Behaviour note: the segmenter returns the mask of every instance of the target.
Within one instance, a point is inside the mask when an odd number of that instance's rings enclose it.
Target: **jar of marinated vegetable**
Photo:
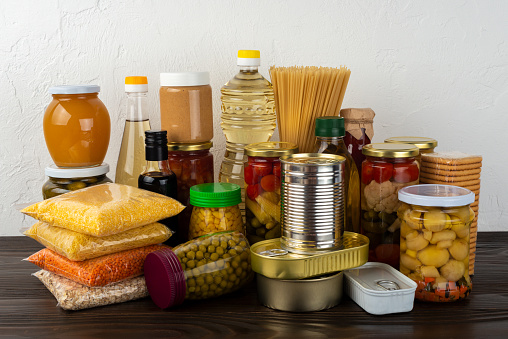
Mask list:
[[[102,165],[94,167],[74,168],[60,168],[54,165],[45,168],[45,173],[48,179],[44,184],[42,188],[43,199],[47,199],[72,191],[91,186],[112,182],[106,175],[109,171],[109,164],[103,163]]]
[[[419,150],[419,154],[416,159],[421,168],[421,153],[433,153],[438,144],[437,140],[431,138],[423,137],[401,136],[403,137],[393,137],[389,138],[384,141],[386,143],[399,143],[410,144],[416,146]]]
[[[397,217],[397,213],[400,203],[397,197],[398,191],[403,187],[418,184],[419,180],[419,168],[415,158],[419,153],[418,148],[414,145],[390,143],[377,143],[364,146],[362,151],[366,158],[362,164],[361,187],[361,232],[370,239],[369,250],[369,261],[384,262],[398,269],[399,262],[399,254],[400,222]]]
[[[169,152],[168,160],[171,171],[177,176],[177,199],[188,208],[178,214],[179,227],[181,231],[181,235],[187,238],[188,234],[188,226],[190,221],[192,210],[190,206],[190,201],[189,188],[195,185],[205,183],[213,183],[214,179],[214,169],[213,154],[209,151],[212,146],[212,142],[207,142],[203,143],[190,144],[172,143],[168,143]]]
[[[243,286],[252,279],[253,275],[251,264],[250,247],[244,235],[238,232],[225,232],[197,238],[174,248],[173,250],[165,249],[150,253],[146,258],[144,265],[144,272],[147,287],[153,301],[162,309],[181,304],[184,299],[196,300],[217,297],[235,291]]]
[[[239,185],[230,183],[206,183],[193,186],[190,189],[190,203],[193,207],[189,225],[189,238],[191,239],[208,234],[227,231],[236,231],[244,233],[244,227],[241,212],[238,204],[241,203],[241,189]]]
[[[281,170],[280,157],[293,154],[298,152],[298,146],[289,142],[263,142],[251,144],[245,147],[245,154],[249,157],[244,167],[246,215],[246,231],[250,244],[263,240],[277,238],[281,236],[281,206],[280,186],[281,182]]]
[[[424,301],[443,302],[455,301],[466,298],[471,291],[472,285],[469,274],[470,226],[475,215],[474,211],[469,206],[475,199],[474,193],[467,189],[460,187],[447,185],[427,184],[405,187],[398,192],[398,198],[402,203],[398,211],[398,216],[401,224],[400,233],[400,271],[417,283],[416,298]]]

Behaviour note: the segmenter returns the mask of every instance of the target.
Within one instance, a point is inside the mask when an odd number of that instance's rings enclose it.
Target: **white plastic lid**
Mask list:
[[[398,195],[399,200],[406,203],[423,206],[448,207],[463,206],[471,204],[475,201],[475,194],[468,189],[456,186],[433,184],[422,184],[420,185],[407,186],[399,190]]]
[[[201,86],[210,84],[209,72],[180,72],[176,73],[160,73],[160,86]]]
[[[57,178],[81,178],[98,176],[103,175],[109,172],[109,165],[105,163],[94,167],[70,168],[64,168],[58,167],[53,164],[45,168],[45,173],[48,177]]]
[[[256,67],[260,66],[260,51],[258,50],[239,50],[238,52],[237,65],[240,66],[247,66]]]
[[[100,92],[100,86],[96,85],[62,85],[58,86],[54,86],[49,88],[49,93],[52,94],[79,94],[96,93]]]
[[[139,93],[148,92],[148,85],[146,84],[126,84],[125,87],[125,92],[130,93]]]

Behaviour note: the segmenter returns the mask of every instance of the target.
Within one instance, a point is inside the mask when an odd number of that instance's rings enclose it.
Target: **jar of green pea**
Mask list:
[[[107,176],[109,169],[109,165],[105,163],[101,165],[92,167],[74,168],[62,168],[52,165],[45,168],[45,173],[48,179],[44,184],[42,188],[42,194],[44,199],[48,199],[66,193],[87,187],[112,182]]]

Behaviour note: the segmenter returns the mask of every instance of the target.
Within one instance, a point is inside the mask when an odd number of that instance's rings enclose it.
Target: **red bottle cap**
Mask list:
[[[162,309],[181,304],[185,298],[186,292],[186,286],[185,275],[177,255],[171,249],[163,249],[158,251],[148,254],[144,263],[144,271],[146,284],[150,295],[155,304]]]

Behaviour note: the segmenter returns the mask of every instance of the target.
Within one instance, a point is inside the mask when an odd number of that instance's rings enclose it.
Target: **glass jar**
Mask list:
[[[176,247],[172,250],[165,249],[150,253],[147,257],[144,264],[144,271],[147,288],[154,303],[162,309],[181,304],[184,299],[196,300],[217,297],[234,291],[242,287],[252,279],[253,275],[251,264],[250,247],[244,235],[237,232],[227,232],[198,238]]]
[[[398,211],[398,216],[401,224],[400,233],[400,271],[417,283],[416,299],[435,302],[450,302],[466,298],[472,290],[472,283],[469,275],[470,227],[475,215],[470,205],[475,199],[474,193],[467,189],[455,186],[430,184],[405,187],[399,191],[398,196],[402,203]]]
[[[214,167],[213,156],[209,149],[213,146],[212,142],[205,142],[207,143],[187,144],[169,143],[168,159],[170,168],[177,178],[177,199],[188,208],[178,214],[179,227],[186,242],[188,235],[188,231],[192,210],[190,206],[190,187],[198,184],[214,182]]]
[[[42,190],[43,199],[47,199],[66,193],[87,187],[112,182],[106,175],[109,171],[109,164],[103,163],[102,165],[94,167],[76,168],[60,168],[54,165],[45,168],[45,173],[48,179],[43,185]]]
[[[168,141],[171,143],[196,143],[209,142],[213,137],[212,91],[209,82],[209,72],[183,72],[181,73],[160,73],[160,97],[161,129],[168,131]]]
[[[340,116],[344,118],[345,129],[346,131],[344,139],[348,151],[353,158],[358,169],[361,169],[362,162],[366,159],[362,152],[363,146],[370,144],[374,134],[373,125],[373,121],[375,114],[373,110],[369,108],[347,108],[340,111]]]
[[[78,167],[97,166],[103,163],[108,147],[110,138],[110,119],[108,111],[102,101],[98,98],[99,86],[93,85],[85,85],[81,86],[62,86],[50,87],[49,92],[53,97],[44,114],[43,127],[46,144],[49,152],[55,164],[60,167]]]
[[[207,183],[193,186],[190,189],[190,203],[193,207],[189,225],[189,239],[217,232],[232,231],[236,231],[244,233],[244,227],[241,213],[238,205],[241,201],[241,190],[239,185],[227,183]]]
[[[298,152],[298,146],[289,142],[263,142],[251,144],[245,147],[245,153],[249,157],[244,167],[245,191],[246,221],[246,232],[248,239],[251,244],[263,240],[277,238],[281,237],[281,197],[280,193],[281,175],[281,168],[280,157],[293,154]]]
[[[389,138],[384,141],[386,143],[401,143],[415,145],[419,150],[419,154],[416,159],[421,169],[421,153],[433,153],[438,144],[437,140],[430,138],[424,137],[420,137],[404,136],[402,137],[395,137]]]
[[[415,158],[419,153],[417,146],[405,144],[376,143],[364,146],[362,152],[367,158],[362,164],[361,187],[361,232],[370,239],[369,250],[369,261],[374,261],[386,263],[398,269],[399,261],[399,252],[400,224],[396,213],[400,203],[397,196],[398,190],[403,187],[418,184],[419,180],[419,168]]]

